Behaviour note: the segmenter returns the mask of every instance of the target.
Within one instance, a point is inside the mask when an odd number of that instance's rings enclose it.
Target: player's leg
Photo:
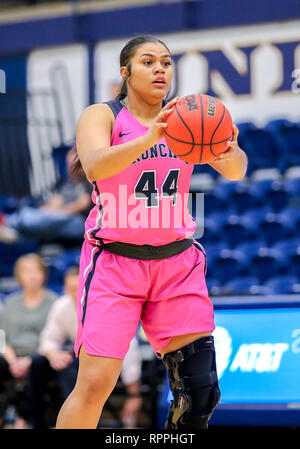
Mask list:
[[[211,335],[211,332],[201,332],[199,333],[195,333],[183,335],[180,335],[172,337],[171,341],[164,348],[160,350],[161,357],[163,357],[166,353],[174,351],[198,339],[198,338],[206,336]]]
[[[174,399],[171,405],[166,425],[167,428],[205,428],[212,412],[219,400],[220,395],[216,370],[216,364],[213,338],[210,333],[214,330],[213,307],[208,295],[205,279],[206,259],[203,249],[195,244],[181,254],[160,261],[159,272],[161,281],[153,291],[152,296],[153,300],[148,302],[143,309],[142,322],[144,330],[151,344],[158,355],[163,356],[163,360],[168,372],[170,386]]]
[[[125,357],[132,339],[136,332],[140,316],[143,300],[138,297],[137,284],[137,278],[141,280],[141,285],[144,289],[143,269],[138,267],[131,261],[111,253],[107,252],[100,247],[95,247],[84,241],[81,254],[80,273],[77,307],[78,321],[76,340],[74,348],[75,354],[79,356],[79,368],[77,381],[74,389],[64,404],[59,414],[57,422],[57,428],[96,428],[104,404],[116,383],[121,369],[122,361]]]
[[[166,428],[174,429],[193,428],[205,429],[213,411],[220,399],[220,394],[217,375],[214,342],[212,335],[203,336],[171,352],[164,352],[163,361],[167,369],[170,387],[174,398],[171,404],[166,424]]]
[[[61,428],[65,429],[69,428],[92,429],[96,428],[105,402],[111,393],[115,386],[119,376],[122,364],[122,360],[113,358],[97,356],[87,354],[82,345],[79,355],[79,369],[76,384],[72,392],[63,405],[59,413],[56,426],[57,429]]]

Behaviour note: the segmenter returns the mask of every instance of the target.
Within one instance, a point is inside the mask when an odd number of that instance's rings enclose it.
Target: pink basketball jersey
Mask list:
[[[85,230],[85,239],[95,245],[117,241],[140,245],[148,244],[153,246],[164,245],[177,240],[191,237],[195,232],[196,224],[188,209],[189,192],[191,176],[194,166],[183,161],[176,157],[168,147],[166,141],[163,139],[147,150],[128,167],[120,173],[105,179],[92,182],[93,186],[92,200],[95,204],[86,221]],[[115,123],[111,138],[111,146],[120,144],[137,138],[145,134],[149,128],[144,126],[123,106],[119,100],[114,100],[107,103],[111,108],[115,116]]]

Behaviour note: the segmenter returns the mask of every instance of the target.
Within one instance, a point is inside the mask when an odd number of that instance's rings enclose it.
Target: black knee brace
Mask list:
[[[208,427],[208,422],[214,409],[219,402],[220,398],[216,368],[214,341],[212,336],[205,336],[175,351],[165,354],[163,360],[168,371],[169,382],[174,398],[171,404],[165,428],[170,429],[179,429],[184,428],[197,429],[204,429]]]

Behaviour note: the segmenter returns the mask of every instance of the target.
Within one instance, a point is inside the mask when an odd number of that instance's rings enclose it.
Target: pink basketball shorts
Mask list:
[[[205,280],[206,257],[202,246],[196,241],[186,250],[179,254],[161,260],[140,260],[117,255],[84,241],[81,254],[78,296],[78,327],[74,350],[77,357],[82,344],[87,353],[91,355],[124,359],[131,341],[135,334],[140,320],[149,342],[157,355],[171,341],[172,337],[191,333],[208,332],[214,330],[213,304],[209,298]]]

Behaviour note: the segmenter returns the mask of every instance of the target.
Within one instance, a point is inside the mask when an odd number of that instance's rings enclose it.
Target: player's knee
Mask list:
[[[99,401],[104,402],[112,391],[113,387],[111,384],[109,377],[106,373],[100,372],[98,373],[94,371],[90,373],[87,372],[85,378],[78,381],[76,385],[76,389],[80,392],[80,395],[84,397],[86,402],[91,403]]]
[[[171,404],[166,425],[167,428],[207,428],[208,421],[213,411],[220,399],[220,394],[216,370],[215,353],[213,340],[212,336],[200,338],[194,342],[187,345],[175,351],[165,354],[163,359],[168,371],[170,385],[174,398]]]

